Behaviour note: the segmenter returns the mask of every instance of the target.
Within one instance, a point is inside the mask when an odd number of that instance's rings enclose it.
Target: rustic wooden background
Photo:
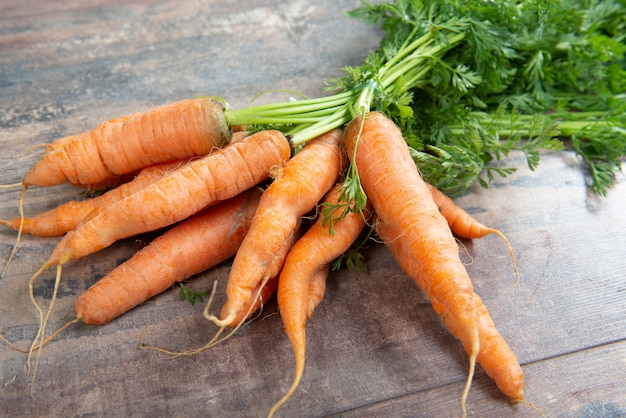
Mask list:
[[[40,154],[32,146],[93,127],[104,120],[196,95],[209,94],[226,98],[233,107],[245,106],[255,94],[271,88],[291,89],[318,96],[324,81],[342,75],[341,67],[360,64],[381,37],[377,29],[347,18],[342,12],[359,4],[356,0],[323,1],[289,0],[206,1],[180,0],[48,0],[3,0],[0,4],[0,184],[18,182]],[[488,190],[477,188],[456,201],[481,221],[506,233],[514,247],[523,279],[517,287],[508,253],[498,237],[464,242],[463,259],[497,325],[518,356],[526,375],[526,397],[551,417],[626,417],[626,243],[625,228],[626,184],[623,177],[605,200],[588,195],[580,163],[570,151],[546,153],[538,170],[530,172],[519,154],[505,162],[520,169],[515,175],[495,182]],[[31,398],[25,355],[0,344],[0,416],[263,416],[292,382],[292,352],[273,301],[268,303],[263,313],[230,340],[202,354],[171,360],[159,353],[139,348],[139,334],[145,329],[147,343],[178,350],[199,347],[216,331],[201,317],[202,306],[179,301],[173,288],[105,326],[73,325],[43,351]],[[467,359],[458,342],[447,333],[423,296],[399,269],[384,246],[373,243],[366,251],[366,270],[331,273],[326,297],[307,326],[309,343],[306,372],[298,391],[279,413],[284,417],[355,416],[444,417],[460,415],[459,399],[467,369]],[[36,314],[28,298],[27,279],[49,255],[57,240],[25,236],[6,276],[0,282],[0,333],[20,347],[26,348],[36,333]],[[54,330],[73,317],[76,296],[139,248],[149,235],[121,242],[67,266],[49,328]],[[479,369],[467,402],[471,417],[531,417],[537,414],[525,405],[511,405]],[[25,209],[31,215],[76,196],[76,188],[62,186],[28,190]],[[224,264],[196,277],[188,286],[203,290],[219,279],[218,302],[222,297],[229,264]],[[18,190],[0,190],[0,218],[17,216]],[[36,282],[35,292],[41,304],[50,301],[54,272],[48,272]],[[0,260],[6,261],[16,238],[14,231],[0,230]]]

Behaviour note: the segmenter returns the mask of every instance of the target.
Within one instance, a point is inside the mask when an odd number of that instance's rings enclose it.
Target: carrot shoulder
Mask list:
[[[455,318],[464,337],[471,342],[470,365],[467,383],[461,401],[465,416],[465,401],[470,385],[479,348],[478,318],[476,309],[472,282],[459,256],[458,246],[446,221],[435,204],[410,155],[408,147],[399,129],[390,119],[378,112],[370,112],[363,118],[357,117],[346,128],[345,137],[348,156],[356,166],[364,190],[378,216],[378,220],[396,233],[389,241],[399,240],[405,250],[401,253],[395,252],[394,256],[400,266],[434,304],[442,304],[446,309],[445,314]]]
[[[77,301],[76,306],[77,318],[90,325],[100,325],[108,322],[171,286],[222,262],[234,255],[248,229],[257,206],[261,193],[260,189],[254,188],[191,217],[173,227],[114,269],[88,289]]]
[[[226,289],[227,299],[222,308],[221,319],[209,314],[208,318],[220,327],[232,325],[234,320],[260,284],[279,272],[284,258],[278,263],[278,269],[275,273],[268,271],[268,266],[274,265],[275,254],[285,240],[293,235],[300,217],[314,208],[317,203],[332,186],[338,177],[342,166],[341,131],[334,130],[315,139],[308,143],[293,157],[285,165],[265,191],[263,195],[249,232],[237,253],[233,262]]]
[[[54,208],[32,217],[23,219],[22,232],[37,236],[60,236],[72,230],[93,210],[122,199],[162,178],[169,172],[183,165],[185,162],[171,162],[152,165],[141,170],[133,179],[114,188],[100,195],[90,199],[68,201]],[[19,230],[21,223],[20,217],[9,220],[0,220],[0,225]]]
[[[312,315],[314,310],[321,301],[325,292],[327,278],[329,270],[329,263],[347,251],[357,238],[365,225],[366,220],[361,213],[349,212],[346,216],[334,222],[332,234],[322,215],[318,220],[294,245],[288,254],[279,278],[277,297],[281,316],[285,329],[293,348],[296,367],[293,383],[287,392],[272,408],[269,415],[273,415],[294,393],[304,373],[306,345],[306,333],[305,328],[306,322]],[[332,188],[323,199],[324,203],[337,204],[341,193],[341,186],[337,185]]]
[[[85,185],[92,184],[157,163],[183,159],[206,154],[228,142],[230,138],[230,133],[223,114],[223,107],[217,100],[206,98],[184,100],[120,118],[110,120],[89,131],[69,137],[59,139],[49,146],[48,150],[26,175],[23,181],[24,186],[46,186],[68,182]]]

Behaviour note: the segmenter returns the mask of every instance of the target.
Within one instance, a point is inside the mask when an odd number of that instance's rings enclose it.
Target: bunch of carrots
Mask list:
[[[31,218],[22,217],[2,222],[5,226],[38,236],[63,236],[50,257],[30,279],[31,298],[40,316],[40,328],[29,352],[40,350],[55,334],[46,336],[46,327],[62,275],[62,266],[124,238],[175,225],[89,288],[76,302],[76,318],[65,326],[81,321],[92,326],[105,324],[155,295],[234,256],[227,287],[227,299],[219,315],[211,314],[208,303],[204,314],[220,328],[212,340],[195,353],[218,343],[221,332],[228,327],[236,329],[276,292],[285,329],[293,345],[296,359],[296,373],[292,387],[272,410],[271,414],[293,394],[303,374],[306,342],[305,325],[324,295],[330,264],[352,246],[367,225],[374,227],[406,272],[429,297],[451,332],[462,341],[471,358],[470,373],[465,392],[466,397],[475,362],[481,363],[505,394],[517,401],[523,401],[522,372],[517,360],[494,326],[483,304],[473,291],[452,232],[469,239],[499,232],[481,225],[444,195],[421,179],[398,127],[380,112],[369,112],[354,119],[345,130],[334,129],[317,137],[293,153],[286,135],[276,130],[262,130],[252,134],[225,131],[218,100],[201,98],[183,101],[151,110],[147,125],[145,113],[109,121],[86,134],[57,141],[27,175],[22,187],[55,185],[62,180],[87,185],[74,161],[86,162],[87,166],[118,167],[92,181],[98,183],[139,170],[133,178],[91,199],[71,201]],[[176,160],[140,146],[146,166],[121,161],[128,151],[97,156],[92,162],[80,151],[100,148],[102,141],[117,139],[122,146],[132,137],[145,143],[168,142],[168,150],[184,149],[193,150]],[[342,200],[345,189],[341,181],[349,160],[355,162],[368,200],[363,210],[347,210],[354,202]],[[35,299],[32,282],[50,266],[57,270],[53,299],[45,312]],[[200,156],[188,142],[198,137],[205,143],[206,154]],[[177,132],[162,134],[149,124],[170,123]],[[306,229],[303,219],[316,212],[318,220]],[[200,121],[219,128],[216,135],[203,135],[207,128]],[[180,116],[195,110],[197,124]]]
[[[173,285],[233,257],[226,289],[227,299],[218,314],[208,300],[203,315],[218,327],[214,336],[202,348],[173,355],[195,354],[228,338],[275,293],[281,317],[293,347],[296,365],[293,384],[269,412],[271,417],[295,391],[304,373],[307,321],[323,298],[331,263],[346,254],[362,235],[376,235],[390,250],[398,264],[428,298],[445,326],[462,344],[469,358],[467,382],[460,397],[462,415],[477,363],[512,402],[525,402],[523,372],[511,349],[496,328],[461,261],[455,235],[469,239],[497,233],[514,256],[509,243],[499,231],[480,224],[422,176],[419,165],[425,156],[410,145],[415,131],[407,122],[418,110],[409,107],[411,94],[444,69],[454,72],[449,84],[463,93],[479,78],[466,67],[450,68],[443,60],[477,30],[472,21],[451,17],[445,1],[400,1],[370,8],[371,14],[396,16],[401,11],[412,29],[392,53],[386,49],[352,80],[361,79],[330,96],[231,110],[222,99],[203,97],[185,100],[106,122],[88,132],[49,143],[41,160],[23,177],[19,217],[0,223],[21,233],[63,237],[29,282],[30,297],[39,316],[39,329],[28,352],[28,363],[56,334],[46,332],[65,264],[140,233],[167,229],[160,236],[87,290],[76,302],[76,318],[65,326],[79,321],[93,325],[103,325]],[[23,205],[26,188],[51,186],[66,182],[89,187],[108,184],[107,191],[94,198],[70,202],[31,218],[24,216]],[[32,285],[49,267],[57,269],[53,297],[46,309],[39,305]],[[535,146],[554,147],[554,134],[540,143],[528,141]],[[447,12],[436,18],[438,8]]]

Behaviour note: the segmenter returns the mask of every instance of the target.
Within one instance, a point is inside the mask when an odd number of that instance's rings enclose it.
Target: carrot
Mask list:
[[[346,216],[333,222],[332,234],[323,216],[296,242],[288,254],[279,278],[279,284],[277,296],[281,317],[294,352],[296,368],[293,384],[284,395],[271,409],[269,416],[271,416],[290,398],[297,388],[304,372],[306,345],[306,335],[305,328],[306,322],[312,315],[314,310],[321,301],[324,295],[329,268],[329,263],[348,250],[359,235],[365,225],[366,219],[358,212],[349,212]],[[341,195],[341,185],[336,185],[328,192],[323,201],[331,205],[337,203]]]
[[[263,283],[278,272],[284,259],[278,259],[279,269],[275,272],[268,271],[268,266],[274,264],[277,249],[294,233],[298,219],[311,210],[332,186],[338,177],[342,167],[341,131],[334,130],[308,142],[283,168],[282,171],[268,187],[263,195],[249,232],[243,242],[234,259],[226,289],[227,299],[222,308],[220,319],[213,315],[207,315],[207,318],[221,328],[232,325],[242,309],[257,288],[262,288]]]
[[[234,197],[193,216],[176,225],[114,269],[88,289],[77,301],[76,306],[77,318],[90,325],[98,325],[105,324],[155,295],[162,292],[175,283],[185,280],[214,266],[233,256],[246,233],[258,204],[261,193],[261,189],[251,189],[251,191]]]
[[[524,400],[523,392],[524,384],[522,370],[515,355],[496,327],[486,307],[479,296],[475,292],[472,298],[476,307],[479,324],[480,349],[476,359],[486,373],[493,379],[500,390],[508,397],[513,400]],[[406,253],[407,249],[399,239],[397,239],[398,234],[387,225],[383,223],[378,223],[376,229],[378,235],[397,258],[404,261],[405,266],[400,266],[405,270],[417,270],[419,266],[408,266],[408,264],[417,264],[417,261],[412,261],[410,256]],[[462,341],[465,351],[470,353],[472,348],[470,340],[464,331],[462,323],[449,313],[446,307],[438,301],[433,301],[432,304],[434,309],[443,319],[446,326],[455,337]]]
[[[271,170],[287,161],[290,155],[290,147],[284,135],[277,131],[263,131],[228,146],[213,153],[193,160],[188,164],[172,172],[167,176],[132,194],[123,199],[97,209],[74,230],[69,232],[57,245],[49,259],[41,268],[64,263],[100,250],[120,239],[165,227],[184,219],[212,204],[233,197],[268,178]]]
[[[151,345],[147,345],[143,343],[143,333],[140,341],[142,347],[156,350],[170,355],[176,357],[196,354],[209,348],[227,339],[236,333],[243,324],[249,318],[256,312],[262,310],[263,304],[271,298],[277,290],[278,284],[278,275],[282,266],[283,261],[292,245],[295,240],[300,237],[301,231],[301,223],[298,219],[295,232],[283,242],[270,263],[267,268],[268,274],[272,276],[266,281],[259,283],[252,293],[253,297],[249,298],[230,325],[234,328],[224,337],[219,338],[226,327],[221,327],[218,331],[209,341],[199,348],[183,351],[174,351]],[[205,307],[203,314],[206,318],[210,318],[209,311],[215,292],[216,286],[214,284],[214,289]]]
[[[446,308],[445,314],[453,317],[464,337],[470,343],[469,372],[461,400],[462,413],[466,415],[465,401],[471,384],[477,355],[480,349],[478,319],[471,280],[459,257],[457,244],[445,219],[439,211],[427,187],[419,174],[399,129],[390,119],[378,112],[372,112],[357,117],[346,127],[345,138],[348,156],[356,167],[363,188],[381,223],[388,226],[396,234],[387,241],[398,240],[405,249],[402,253],[395,252],[394,256],[399,265],[413,280],[435,306],[440,304]]]
[[[452,199],[447,196],[435,187],[428,183],[426,185],[430,191],[433,199],[439,210],[446,220],[453,233],[463,238],[473,239],[482,238],[490,234],[495,234],[503,240],[508,249],[511,256],[517,277],[519,282],[520,276],[515,257],[512,247],[505,235],[497,229],[488,227],[479,222],[463,209],[456,205]]]
[[[162,178],[170,171],[181,166],[184,162],[176,162],[162,163],[147,167],[141,170],[134,179],[91,199],[75,200],[64,203],[53,209],[44,212],[30,218],[23,218],[18,217],[11,220],[0,220],[0,225],[18,230],[22,227],[21,232],[37,236],[60,236],[76,228],[80,221],[94,209],[122,199]]]
[[[279,275],[277,274],[270,278],[260,291],[258,289],[252,294],[258,294],[258,297],[252,298],[247,303],[233,321],[233,324],[240,325],[258,311],[262,310],[265,303],[267,303],[275,294],[278,288]],[[289,248],[292,243],[288,242]]]
[[[276,251],[272,260],[268,265],[266,270],[269,280],[259,282],[251,294],[253,295],[245,304],[235,317],[230,325],[238,327],[253,314],[262,307],[263,303],[269,300],[277,292],[279,275],[286,257],[296,240],[301,237],[302,231],[302,225],[301,218],[298,218],[294,232],[287,237]],[[205,316],[210,316],[206,311]],[[231,334],[237,331],[235,329]]]
[[[31,185],[46,186],[68,182],[85,185],[95,183],[157,163],[188,158],[206,154],[228,142],[230,138],[229,129],[224,117],[222,104],[215,99],[201,98],[184,100],[120,118],[110,120],[89,131],[76,135],[59,139],[49,146],[48,150],[26,175],[23,181],[24,188]]]
[[[34,348],[40,338],[43,342],[46,323],[53,307],[63,265],[71,260],[90,254],[108,246],[117,240],[168,226],[184,219],[215,203],[233,197],[268,178],[271,170],[283,164],[290,157],[291,147],[283,134],[278,131],[269,130],[259,132],[213,153],[196,159],[149,186],[123,199],[95,210],[74,230],[65,235],[55,248],[50,257],[29,280],[30,297],[40,315],[40,330],[32,343]],[[57,266],[55,285],[52,298],[45,317],[41,309],[34,299],[33,282],[45,270],[53,265]]]
[[[103,180],[99,182],[91,184],[75,184],[75,186],[80,187],[84,189],[83,194],[87,195],[91,195],[96,194],[107,191],[134,179],[141,169],[139,169],[131,172],[120,175],[110,177]]]

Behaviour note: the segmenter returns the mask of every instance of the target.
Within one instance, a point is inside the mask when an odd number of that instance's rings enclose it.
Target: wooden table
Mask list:
[[[104,120],[196,95],[218,95],[239,108],[260,91],[281,88],[318,96],[324,81],[343,75],[341,67],[360,64],[382,35],[377,29],[345,17],[342,12],[359,4],[356,0],[313,2],[303,0],[195,1],[188,0],[80,1],[4,0],[0,5],[0,184],[18,182],[41,153],[32,146],[93,127]],[[518,287],[507,250],[496,236],[462,243],[468,270],[500,330],[518,356],[526,375],[526,397],[551,417],[609,417],[626,415],[626,220],[626,183],[622,178],[605,199],[588,195],[580,163],[570,151],[546,153],[537,171],[529,172],[521,155],[515,154],[505,163],[520,169],[507,179],[497,179],[488,190],[477,188],[455,201],[483,222],[504,232],[514,247],[522,277]],[[98,327],[75,324],[44,348],[30,397],[25,355],[0,345],[0,416],[263,416],[291,383],[294,359],[273,300],[258,317],[228,341],[196,356],[175,359],[138,347],[140,333],[146,329],[146,343],[179,350],[201,346],[216,330],[202,316],[202,306],[179,301],[173,288],[107,325]],[[460,415],[459,400],[467,370],[467,355],[444,328],[423,295],[400,270],[384,246],[373,243],[366,249],[366,271],[339,271],[330,275],[327,294],[308,325],[308,355],[305,375],[297,392],[279,413],[286,417],[341,416],[450,417]],[[20,347],[27,348],[37,330],[37,315],[28,297],[28,278],[50,253],[57,240],[24,236],[6,276],[0,282],[0,328],[2,335]],[[74,317],[74,301],[80,293],[143,245],[150,235],[124,241],[66,266],[49,329],[55,329]],[[527,405],[511,405],[479,368],[469,396],[468,409],[471,417],[538,416]],[[68,186],[28,189],[25,206],[26,214],[41,212],[75,196],[78,189]],[[222,298],[229,262],[196,277],[188,286],[202,290],[219,280],[217,299]],[[1,218],[16,216],[20,191],[2,189]],[[52,294],[53,270],[36,280],[35,295],[45,307]],[[2,229],[0,236],[0,260],[7,260],[17,234]]]

